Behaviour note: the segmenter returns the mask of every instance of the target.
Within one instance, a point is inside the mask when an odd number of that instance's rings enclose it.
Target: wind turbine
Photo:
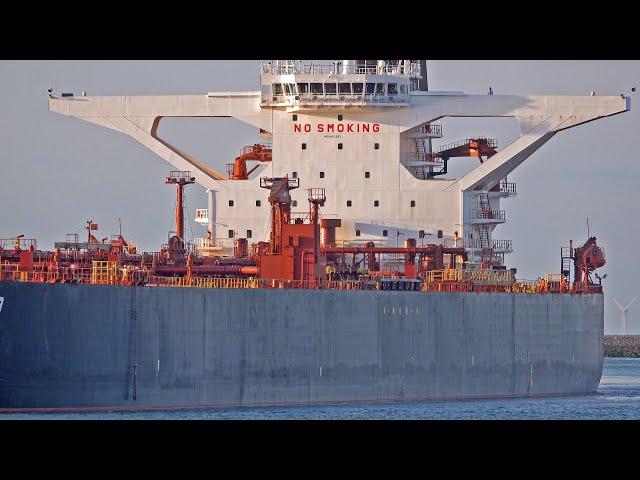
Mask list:
[[[629,302],[626,306],[622,306],[618,301],[618,300],[614,298],[614,301],[619,308],[621,312],[621,335],[625,335],[626,333],[626,313],[630,306],[636,301],[637,297],[634,298],[634,299]]]

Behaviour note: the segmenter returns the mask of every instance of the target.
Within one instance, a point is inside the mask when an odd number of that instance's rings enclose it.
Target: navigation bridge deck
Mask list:
[[[409,92],[417,89],[421,65],[407,60],[387,61],[346,60],[325,64],[309,63],[301,61],[276,60],[262,64],[261,87],[261,105],[299,109],[325,108],[335,106],[409,106]]]

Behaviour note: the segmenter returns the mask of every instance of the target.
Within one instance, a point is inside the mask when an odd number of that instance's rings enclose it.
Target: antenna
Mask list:
[[[587,216],[586,220],[587,228],[587,238],[591,238],[590,237],[589,220]]]
[[[634,299],[629,302],[626,306],[622,306],[616,298],[613,299],[616,304],[619,308],[621,312],[621,335],[626,335],[626,313],[629,308],[637,299],[637,297],[634,298]]]

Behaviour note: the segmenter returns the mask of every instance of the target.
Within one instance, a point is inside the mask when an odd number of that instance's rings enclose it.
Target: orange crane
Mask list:
[[[272,150],[271,146],[259,144],[252,145],[243,147],[240,156],[236,157],[233,164],[226,164],[229,179],[234,180],[247,180],[250,174],[254,172],[259,166],[259,164],[255,166],[250,170],[247,170],[247,162],[251,161],[264,162],[268,162],[272,161]]]

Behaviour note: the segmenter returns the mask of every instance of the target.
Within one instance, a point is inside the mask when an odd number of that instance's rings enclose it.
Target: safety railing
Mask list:
[[[411,133],[417,135],[425,135],[435,137],[442,137],[442,124],[424,124],[411,129]]]
[[[383,290],[445,292],[495,292],[539,294],[545,293],[588,294],[602,293],[602,286],[575,282],[571,285],[564,276],[557,274],[548,274],[536,280],[516,280],[512,271],[475,269],[447,269],[428,271],[423,281],[401,278],[377,278],[365,276],[352,280],[285,280],[253,278],[195,277],[167,277],[151,274],[146,270],[135,267],[114,268],[114,262],[95,262],[99,264],[89,268],[59,268],[54,270],[38,269],[28,272],[19,270],[16,265],[0,264],[0,282],[67,283],[76,283],[100,286],[109,285],[136,285],[154,287],[240,289],[257,288],[282,289],[321,289],[355,291],[364,290]]]
[[[443,152],[443,151],[463,146],[467,145],[474,141],[484,140],[489,147],[493,148],[497,148],[497,139],[491,139],[484,137],[477,137],[472,139],[471,138],[462,140],[452,143],[444,145],[434,148],[434,152]]]
[[[487,210],[475,209],[473,212],[473,219],[487,220],[504,221],[505,219],[505,210]]]
[[[513,194],[517,194],[516,187],[516,183],[501,181],[503,182],[500,182],[498,191],[501,193]]]
[[[419,63],[411,63],[407,66],[403,63],[397,63],[381,65],[379,64],[364,65],[358,64],[345,64],[341,62],[335,62],[330,64],[308,63],[301,61],[273,61],[261,63],[261,70],[263,74],[278,75],[299,74],[314,75],[335,74],[386,75],[415,76],[420,75],[420,67]]]
[[[36,239],[31,239],[20,237],[15,237],[13,238],[4,238],[0,239],[0,250],[13,250],[17,248],[21,250],[27,250],[32,247],[35,251],[37,248],[37,243]]]
[[[408,94],[357,94],[338,94],[307,93],[296,95],[263,95],[261,102],[265,104],[296,103],[315,103],[319,104],[328,103],[335,103],[386,104],[404,104],[409,103],[410,99]]]

